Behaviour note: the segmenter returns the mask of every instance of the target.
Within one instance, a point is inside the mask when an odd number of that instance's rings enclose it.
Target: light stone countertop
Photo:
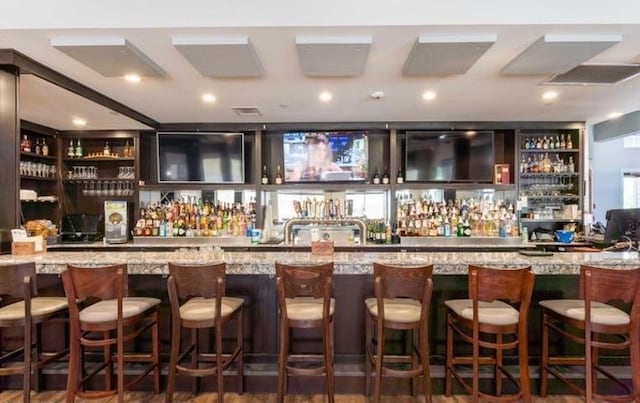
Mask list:
[[[531,265],[536,274],[577,274],[581,264],[622,269],[640,267],[640,255],[636,252],[556,253],[552,256],[534,257],[524,256],[515,252],[337,252],[330,256],[317,256],[307,252],[214,252],[210,249],[202,252],[191,248],[170,252],[145,251],[129,252],[103,251],[81,252],[56,252],[50,251],[46,254],[33,256],[18,256],[6,255],[0,256],[0,265],[5,264],[35,261],[38,273],[60,273],[68,263],[80,266],[92,266],[118,264],[127,264],[130,274],[168,274],[167,263],[196,264],[220,262],[227,262],[227,274],[252,274],[275,275],[275,262],[294,264],[312,264],[334,261],[336,274],[372,274],[372,262],[400,265],[411,265],[434,264],[434,274],[466,274],[469,264],[503,268],[513,268]]]

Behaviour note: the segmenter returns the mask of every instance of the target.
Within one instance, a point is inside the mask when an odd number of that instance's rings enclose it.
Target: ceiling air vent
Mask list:
[[[239,116],[260,116],[262,115],[258,108],[256,107],[232,107],[232,110]]]
[[[636,64],[582,64],[564,73],[553,76],[550,80],[544,82],[544,84],[565,85],[607,85],[616,84],[622,81],[632,78],[640,73],[640,65]]]

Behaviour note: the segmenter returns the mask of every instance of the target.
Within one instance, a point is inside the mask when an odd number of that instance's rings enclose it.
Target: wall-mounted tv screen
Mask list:
[[[156,137],[157,143],[158,179],[160,183],[172,182],[176,183],[189,182],[218,184],[223,183],[244,183],[244,133],[214,133],[210,132],[196,133],[172,132],[157,132]]]
[[[406,141],[405,177],[407,181],[482,182],[489,182],[493,181],[494,153],[493,140],[495,134],[491,131],[437,131],[433,132],[407,132]]]
[[[285,182],[312,182],[325,181],[330,182],[353,181],[363,181],[367,179],[368,156],[368,145],[367,132],[359,131],[334,131],[330,132],[289,132],[283,134],[283,147]]]

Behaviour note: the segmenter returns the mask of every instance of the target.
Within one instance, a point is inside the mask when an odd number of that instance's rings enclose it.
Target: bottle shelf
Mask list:
[[[116,162],[131,161],[131,162],[135,161],[135,157],[114,157],[100,156],[98,157],[84,157],[74,158],[66,157],[62,160],[65,162],[80,162],[84,163],[107,162]]]
[[[556,172],[552,173],[521,173],[519,174],[521,178],[530,178],[551,177],[575,177],[579,176],[579,173],[575,172]]]
[[[102,181],[113,182],[117,182],[126,183],[135,182],[135,179],[129,178],[131,179],[119,178],[78,178],[76,179],[63,179],[64,184],[65,183],[79,183],[98,182]]]
[[[20,199],[21,203],[40,204],[49,204],[49,205],[58,203],[58,200],[36,200],[38,199],[33,200],[27,199],[29,200],[21,200]]]
[[[522,153],[577,153],[580,151],[577,149],[520,149],[521,154]]]
[[[29,152],[21,152],[20,155],[25,157],[41,159],[46,160],[56,161],[56,156],[38,154]]]
[[[556,218],[550,219],[531,219],[521,218],[520,221],[522,223],[577,223],[581,220],[577,219],[560,219]]]
[[[386,191],[391,189],[391,184],[381,184],[377,185],[362,183],[331,183],[323,182],[321,183],[284,183],[281,185],[270,184],[266,185],[260,185],[261,190],[272,192],[278,191],[293,192],[304,190],[342,191],[356,190],[359,191],[363,190],[372,191]]]
[[[559,201],[563,201],[578,200],[580,196],[576,195],[539,195],[537,196],[525,196],[530,200],[538,200],[551,201],[555,200]]]
[[[48,177],[33,176],[25,175],[21,175],[20,178],[26,180],[40,181],[53,182],[57,181],[57,178],[55,177],[52,178]]]

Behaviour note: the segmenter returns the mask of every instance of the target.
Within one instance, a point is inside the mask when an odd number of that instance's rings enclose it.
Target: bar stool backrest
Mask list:
[[[530,267],[526,267],[517,269],[499,269],[484,267],[473,265],[469,265],[469,297],[474,300],[490,302],[497,300],[507,301],[513,304],[519,304],[524,301],[528,307],[533,289],[534,275]]]
[[[282,280],[284,293],[283,298],[307,297],[322,298],[330,298],[332,291],[332,276],[334,267],[333,263],[329,263],[311,266],[298,266],[276,263],[276,276]]]
[[[626,304],[634,303],[634,305],[638,305],[634,301],[640,302],[640,268],[630,269],[619,269],[621,270],[594,267],[585,265],[581,265],[580,270],[580,278],[579,295],[582,300],[589,296],[589,300],[595,302],[608,303],[612,301],[621,301]]]
[[[183,299],[194,297],[212,298],[218,296],[225,297],[225,277],[226,263],[206,265],[182,265],[169,263],[169,273],[176,285],[177,297]]]
[[[29,276],[31,287],[31,296],[37,296],[37,290],[36,279],[35,262],[10,265],[4,265],[0,266],[0,296],[4,296],[23,299],[25,297],[24,279]]]
[[[85,300],[89,298],[96,298],[102,300],[111,300],[128,296],[127,266],[124,264],[119,265],[96,267],[80,267],[72,265],[67,265],[67,269],[63,274],[63,281],[70,308],[74,305],[70,302],[77,300]]]
[[[373,266],[375,279],[381,278],[381,284],[382,298],[387,298],[391,299],[398,298],[410,298],[422,302],[425,297],[425,290],[429,288],[429,283],[432,277],[433,265],[421,266],[396,266],[383,264],[374,262]]]

